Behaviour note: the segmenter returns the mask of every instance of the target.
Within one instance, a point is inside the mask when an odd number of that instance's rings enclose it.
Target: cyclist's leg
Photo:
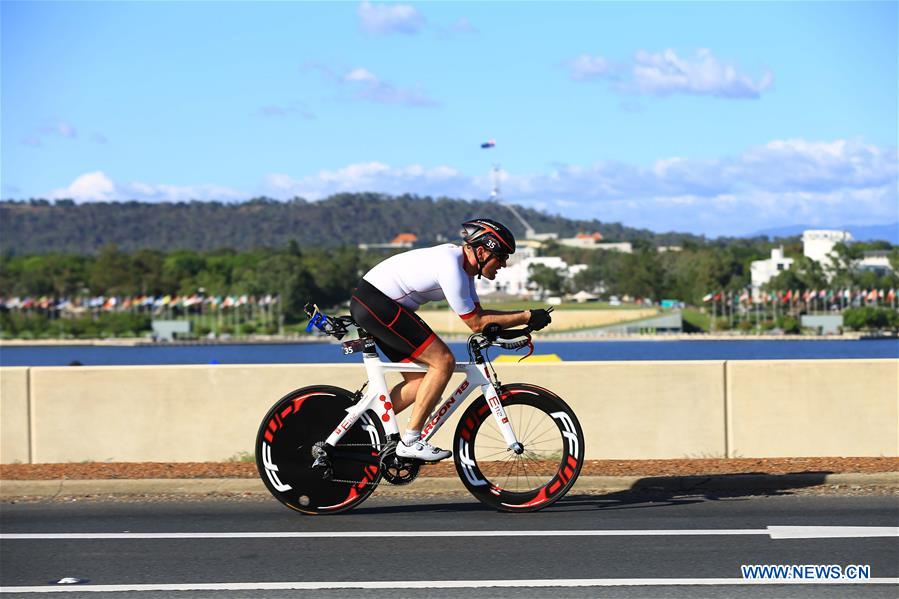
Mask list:
[[[431,411],[443,393],[454,371],[455,365],[455,358],[447,346],[440,338],[435,338],[414,361],[428,365],[428,371],[420,381],[416,394],[414,406],[408,422],[408,429],[420,430]]]
[[[426,461],[436,461],[451,456],[450,452],[436,449],[425,443],[418,442],[422,426],[443,392],[455,368],[455,359],[447,346],[419,316],[385,295],[363,279],[353,295],[350,306],[354,319],[374,337],[379,347],[388,358],[395,362],[413,361],[428,366],[428,371],[417,377],[405,377],[404,385],[396,387],[391,391],[391,400],[397,412],[411,404],[414,390],[414,406],[401,446],[397,450],[397,456],[412,457]]]
[[[400,413],[406,408],[414,403],[420,384],[426,373],[420,372],[402,373],[404,380],[393,387],[390,393],[393,408],[395,413]]]
[[[416,351],[415,361],[427,365],[429,369],[420,380],[415,400],[405,433],[396,450],[396,456],[404,458],[413,458],[428,462],[436,462],[451,456],[452,452],[435,447],[420,439],[421,428],[445,389],[455,367],[455,359],[445,343],[436,336],[432,336],[427,346]]]

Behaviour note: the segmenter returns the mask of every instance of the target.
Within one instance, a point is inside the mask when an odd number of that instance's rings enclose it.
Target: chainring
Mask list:
[[[409,484],[418,476],[422,462],[418,460],[404,459],[395,455],[396,441],[390,441],[381,452],[380,457],[382,469],[382,478],[391,484],[399,486]]]

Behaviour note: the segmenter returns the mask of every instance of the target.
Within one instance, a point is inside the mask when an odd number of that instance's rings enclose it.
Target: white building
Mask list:
[[[802,235],[803,249],[803,255],[819,263],[826,268],[831,264],[830,255],[834,247],[838,243],[847,243],[852,241],[852,235],[847,231],[833,230],[805,230]]]
[[[597,232],[591,234],[583,233],[578,233],[575,237],[558,239],[558,242],[564,246],[581,248],[586,249],[595,249],[597,245],[602,242],[603,236]]]
[[[572,238],[563,238],[558,240],[559,245],[584,249],[588,249],[610,251],[617,251],[625,253],[633,253],[632,244],[629,242],[602,242],[602,236],[597,232],[592,234],[579,234]]]
[[[863,253],[863,258],[855,263],[855,267],[860,270],[868,270],[873,271],[880,276],[885,275],[893,271],[892,266],[889,261],[889,252],[885,250],[872,250]]]
[[[630,242],[611,242],[607,243],[599,243],[594,246],[595,249],[609,251],[616,251],[629,254],[633,253],[633,248]]]
[[[792,258],[785,258],[783,246],[772,249],[770,259],[764,260],[752,261],[750,269],[751,275],[752,297],[754,301],[758,300],[761,287],[778,274],[785,270],[789,270],[794,262]]]
[[[495,279],[491,281],[485,278],[475,279],[477,294],[482,297],[497,293],[518,296],[526,296],[533,292],[528,287],[531,266],[539,264],[551,269],[561,271],[564,277],[570,277],[587,267],[584,265],[569,266],[562,258],[549,256],[537,257],[535,248],[527,247],[521,247],[510,258],[507,266],[499,270]]]

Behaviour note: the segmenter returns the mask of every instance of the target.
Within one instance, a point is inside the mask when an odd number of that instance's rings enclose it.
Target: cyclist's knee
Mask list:
[[[455,368],[456,362],[454,357],[452,353],[447,349],[445,353],[441,353],[437,366],[441,371],[447,373],[451,374]]]
[[[455,367],[456,362],[452,353],[446,345],[438,339],[428,347],[426,351],[420,357],[430,368],[443,373],[452,373]]]

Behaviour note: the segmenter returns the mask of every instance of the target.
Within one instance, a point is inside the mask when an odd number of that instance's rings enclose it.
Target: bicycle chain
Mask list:
[[[337,483],[354,485],[363,484],[366,486],[376,486],[380,483],[380,479],[376,482],[368,482],[348,480],[329,478],[328,481]],[[342,443],[334,447],[372,447],[371,443],[358,443],[354,444],[348,443]]]
[[[378,486],[383,479],[383,475],[377,482],[372,482],[348,480],[331,478],[325,480],[336,483],[356,485],[362,484],[365,486]],[[353,444],[347,443],[338,445],[337,447],[372,447],[372,444],[364,443]],[[382,460],[380,464],[384,468],[384,463]],[[409,483],[393,483],[401,485]],[[386,449],[387,445],[384,446]],[[412,482],[411,480],[407,482]]]
[[[347,480],[337,479],[325,479],[331,482],[345,484],[357,485],[362,484],[365,486],[376,486],[380,484],[380,480],[377,482],[368,482]]]

